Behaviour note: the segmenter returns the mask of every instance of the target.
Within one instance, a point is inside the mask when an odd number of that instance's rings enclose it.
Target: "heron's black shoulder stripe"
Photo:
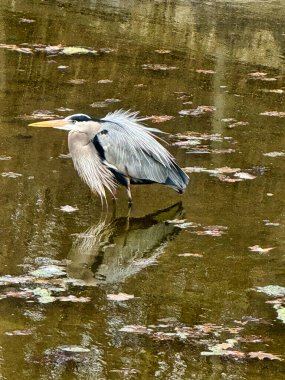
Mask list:
[[[97,135],[96,134],[92,141],[99,155],[102,160],[105,160],[105,153],[103,148],[99,140]]]

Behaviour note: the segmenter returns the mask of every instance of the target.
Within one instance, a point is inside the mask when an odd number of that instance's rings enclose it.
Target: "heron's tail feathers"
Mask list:
[[[169,173],[167,178],[165,182],[165,185],[170,187],[174,189],[176,191],[180,193],[184,193],[189,182],[189,178],[183,170],[174,162],[173,161],[173,166],[169,169]]]

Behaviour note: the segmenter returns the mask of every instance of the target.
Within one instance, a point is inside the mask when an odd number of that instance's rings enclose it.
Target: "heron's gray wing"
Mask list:
[[[154,129],[145,127],[139,123],[140,120],[136,118],[136,114],[131,114],[127,112],[118,111],[107,115],[103,120],[101,132],[97,133],[97,138],[103,150],[106,163],[121,173],[132,178],[152,181],[160,183],[166,183],[169,173],[175,169],[176,165],[173,158],[169,152],[153,137],[153,132],[159,131]]]

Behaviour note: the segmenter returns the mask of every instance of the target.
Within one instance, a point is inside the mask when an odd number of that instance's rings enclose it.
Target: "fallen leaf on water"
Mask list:
[[[225,123],[236,122],[237,120],[233,118],[225,118],[220,120]]]
[[[197,69],[196,71],[197,73],[208,74],[215,74],[216,72],[212,70]]]
[[[43,266],[29,273],[34,277],[41,278],[51,278],[63,276],[66,274],[62,267],[55,265],[46,265],[48,266]]]
[[[60,107],[56,109],[57,111],[62,112],[70,112],[75,110],[70,108],[64,107]]]
[[[68,80],[67,83],[78,85],[82,84],[86,82],[86,79],[70,79],[72,80]]]
[[[143,64],[142,67],[142,69],[146,70],[159,71],[169,71],[177,69],[177,67],[173,66],[169,66],[165,64]]]
[[[261,292],[266,294],[270,296],[277,297],[285,296],[285,287],[284,287],[277,285],[269,285],[267,286],[261,287],[257,287],[256,290],[257,292]]]
[[[17,118],[24,120],[43,119],[45,120],[50,119],[54,119],[62,117],[58,115],[57,115],[52,112],[48,110],[34,110],[31,115],[26,115],[20,116]]]
[[[185,253],[181,253],[183,254],[178,254],[178,256],[183,257],[203,257],[203,255],[201,254]]]
[[[90,302],[91,298],[89,297],[77,297],[73,295],[68,295],[70,296],[60,296],[55,298],[58,300],[64,302],[72,302],[77,303],[75,302],[83,303]]]
[[[235,177],[245,180],[251,180],[256,178],[256,176],[254,176],[248,173],[244,172],[238,172],[234,174]]]
[[[258,245],[256,245],[248,247],[252,252],[263,253],[267,253],[275,248],[276,247],[263,248]]]
[[[171,50],[163,49],[159,49],[155,50],[156,53],[163,54],[167,54],[171,53]]]
[[[145,326],[139,325],[127,325],[123,327],[118,331],[123,332],[127,332],[139,334],[147,334],[151,332],[151,329],[149,329]]]
[[[9,331],[5,332],[5,335],[12,336],[23,336],[32,335],[33,331],[31,330],[12,330],[14,331]]]
[[[34,23],[36,21],[32,19],[22,18],[21,18],[20,17],[19,22],[24,23],[29,23],[27,24],[31,23]]]
[[[77,47],[64,47],[61,52],[61,54],[70,55],[76,55],[81,54],[79,55],[92,54],[97,54],[97,51],[89,48]]]
[[[248,355],[251,358],[255,358],[261,360],[267,359],[272,360],[276,360],[280,361],[284,360],[278,355],[275,355],[273,354],[260,351],[256,351],[258,352],[249,352]]]
[[[58,349],[62,351],[73,353],[85,353],[90,352],[90,349],[89,349],[85,347],[74,345],[65,345],[63,346],[59,346]]]
[[[103,80],[98,80],[98,82],[96,83],[103,84],[111,83],[114,81],[107,79],[101,79]]]
[[[3,177],[13,178],[17,178],[23,175],[19,173],[9,172],[2,172],[1,175]]]
[[[33,290],[33,294],[37,297],[38,302],[44,304],[54,302],[56,299],[57,298],[51,295],[51,291],[48,289],[41,288],[37,288]]]
[[[248,122],[238,121],[240,122],[235,122],[232,124],[228,125],[228,128],[232,129],[237,127],[244,126],[250,125],[249,124],[249,122]]]
[[[150,116],[151,121],[154,123],[160,123],[174,119],[174,116],[166,115],[154,115]]]
[[[203,114],[212,112],[216,110],[216,108],[212,106],[207,106],[201,105],[203,106],[198,106],[198,107],[194,109],[182,110],[178,112],[181,116],[198,116],[203,115]]]
[[[79,210],[77,207],[75,207],[68,205],[64,205],[66,206],[62,206],[61,205],[60,210],[64,212],[69,213],[75,212]]]
[[[261,89],[260,91],[267,93],[270,93],[283,94],[285,91],[281,89]]]
[[[260,115],[274,117],[278,117],[282,118],[285,117],[285,112],[271,111],[268,111],[260,113]]]
[[[13,157],[9,156],[2,155],[1,157],[0,155],[0,160],[8,160],[13,159],[11,158]]]
[[[107,294],[107,299],[113,301],[124,301],[135,298],[134,295],[132,295],[124,293],[119,293],[117,294]]]
[[[254,72],[250,73],[247,75],[253,78],[262,78],[268,75],[266,74],[268,73],[262,72]]]
[[[285,156],[285,152],[282,152],[275,151],[271,152],[265,153],[262,155],[269,157],[281,157]]]

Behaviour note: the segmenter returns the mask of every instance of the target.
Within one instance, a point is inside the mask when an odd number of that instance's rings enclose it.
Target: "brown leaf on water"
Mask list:
[[[196,71],[197,73],[208,74],[215,74],[216,72],[212,70],[198,69]]]
[[[249,251],[260,253],[260,254],[267,253],[274,249],[276,247],[263,248],[258,245],[254,245],[254,246],[247,247],[251,250]]]
[[[253,73],[249,73],[248,76],[250,77],[260,79],[258,78],[263,78],[268,75],[266,74],[268,73],[262,72],[251,72]]]
[[[149,334],[151,331],[151,329],[149,329],[145,326],[139,325],[127,325],[123,327],[118,331],[123,332],[127,332],[139,334]]]
[[[60,296],[55,298],[58,300],[64,302],[69,302],[78,303],[76,302],[83,303],[90,302],[91,298],[89,297],[77,297],[73,295],[68,295],[70,296]]]
[[[132,295],[124,293],[120,293],[116,294],[107,294],[107,299],[113,301],[127,301],[127,300],[135,298],[134,295]]]
[[[267,359],[272,360],[284,361],[283,360],[280,356],[281,355],[275,355],[273,354],[260,351],[256,351],[258,352],[249,352],[248,355],[249,357],[254,359],[255,358],[261,360]]]
[[[186,253],[181,253],[183,254],[178,254],[179,257],[198,257],[200,258],[204,256],[202,254]]]
[[[153,115],[148,118],[154,123],[160,123],[174,119],[174,116],[166,115]]]
[[[274,117],[278,117],[282,118],[285,117],[285,112],[273,111],[266,111],[261,113],[260,114],[260,115]]]
[[[248,126],[249,124],[249,122],[238,121],[240,122],[235,122],[232,124],[228,125],[228,128],[231,129],[242,126]]]
[[[12,336],[23,336],[32,335],[33,333],[33,331],[31,330],[12,330],[14,331],[9,331],[5,332],[5,335]]]
[[[217,109],[213,106],[209,106],[201,105],[194,109],[192,109],[182,110],[178,112],[181,116],[199,116],[208,113],[210,113],[216,110]]]
[[[143,64],[142,67],[142,69],[146,70],[159,71],[169,71],[177,69],[177,67],[175,66],[169,66],[165,64]]]

